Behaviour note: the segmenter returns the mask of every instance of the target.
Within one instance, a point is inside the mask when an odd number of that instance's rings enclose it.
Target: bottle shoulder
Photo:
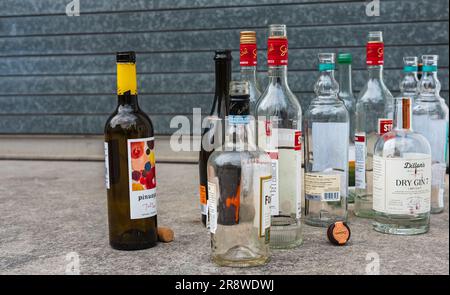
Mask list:
[[[131,132],[135,131],[139,134],[146,134],[146,136],[153,136],[154,131],[153,129],[153,125],[149,116],[140,110],[134,111],[128,108],[119,106],[117,110],[109,117],[105,125],[105,133],[112,132]]]
[[[270,165],[270,157],[265,152],[257,147],[251,150],[240,151],[234,150],[215,150],[210,156],[208,160],[208,164],[217,167],[229,166],[236,167],[240,167],[244,163],[254,162],[255,163],[265,163]]]
[[[292,118],[297,118],[301,117],[302,110],[299,102],[296,96],[289,88],[284,86],[280,84],[270,84],[261,95],[256,107],[256,112],[258,116],[269,115],[279,115],[282,113],[286,113]]]
[[[423,100],[419,98],[414,103],[413,109],[412,111],[414,116],[420,116],[422,115],[435,117],[433,118],[438,119],[445,119],[448,115],[448,110],[444,109],[445,104],[444,102],[444,106],[440,100],[432,100],[434,101],[428,100]]]
[[[379,156],[388,157],[401,157],[405,156],[409,154],[424,154],[431,155],[431,149],[430,145],[428,141],[424,136],[419,133],[414,132],[410,131],[396,130],[395,129],[390,132],[386,133],[378,139],[375,148],[374,154]]]
[[[393,100],[393,96],[382,80],[376,79],[369,79],[363,88],[360,92],[358,96],[357,103],[362,103],[373,102],[371,103],[383,102]]]
[[[324,121],[345,122],[349,121],[350,116],[348,110],[343,101],[337,99],[331,99],[325,100],[322,98],[315,97],[311,102],[305,114],[305,120],[312,120],[316,119],[319,121]]]

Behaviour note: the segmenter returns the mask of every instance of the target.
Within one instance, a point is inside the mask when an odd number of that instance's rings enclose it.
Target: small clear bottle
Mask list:
[[[355,136],[355,203],[354,212],[357,217],[372,218],[374,213],[372,209],[373,187],[373,158],[374,146],[379,137],[392,129],[393,97],[383,81],[384,49],[383,37],[381,31],[369,32],[367,46],[366,63],[368,68],[369,78],[358,96],[356,107]]]
[[[374,219],[373,226],[374,230],[385,233],[401,235],[409,235],[426,233],[429,229],[431,202],[431,148],[426,138],[420,134],[413,131],[411,127],[412,109],[412,102],[410,97],[396,98],[396,105],[394,115],[394,129],[380,137],[375,145],[373,165],[373,199]]]
[[[222,266],[245,267],[261,265],[266,263],[269,259],[270,224],[271,216],[270,211],[271,191],[271,165],[269,156],[257,147],[253,136],[254,122],[250,114],[249,85],[247,81],[230,82],[230,105],[229,114],[226,118],[226,127],[225,142],[221,151],[217,150],[212,153],[208,161],[208,194],[209,221],[211,237],[212,260],[217,264]]]
[[[303,243],[301,216],[301,192],[302,188],[301,145],[302,135],[301,131],[302,119],[302,110],[297,98],[289,88],[287,76],[288,52],[288,42],[285,25],[270,25],[268,43],[268,73],[269,79],[268,84],[257,105],[257,132],[258,146],[268,153],[272,160],[272,198],[271,207],[272,215],[271,238],[271,247],[284,249],[297,247]]]
[[[423,65],[422,69],[423,73],[418,88],[419,93],[416,99],[413,111],[413,129],[426,137],[430,144],[432,152],[432,180],[431,213],[441,213],[444,209],[444,202],[445,180],[446,162],[448,143],[448,109],[439,94],[440,84],[437,78],[437,71],[438,55],[424,55],[422,58]]]
[[[303,128],[305,135],[305,223],[310,225],[326,227],[336,221],[347,221],[348,172],[349,126],[350,119],[347,108],[342,101],[338,99],[339,86],[334,76],[335,64],[335,53],[318,53],[320,76],[315,85],[315,90],[316,95],[305,114]]]
[[[417,75],[418,71],[418,58],[414,56],[408,56],[403,58],[404,66],[403,70],[404,74],[403,78],[400,83],[400,92],[402,97],[411,97],[414,104],[417,97],[419,80]]]
[[[352,84],[352,55],[349,53],[339,53],[337,60],[338,65],[339,85],[339,93],[338,95],[339,99],[343,101],[348,111],[350,119],[349,148],[349,163],[348,186],[348,203],[354,203],[355,193],[355,145],[354,141],[355,135],[355,115],[356,101],[355,97],[353,93]]]

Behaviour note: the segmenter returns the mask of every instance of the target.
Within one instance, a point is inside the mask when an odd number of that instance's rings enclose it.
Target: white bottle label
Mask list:
[[[154,149],[154,137],[149,138],[131,139],[127,140],[129,181],[130,214],[130,219],[139,219],[151,217],[157,215],[156,188],[156,175]]]
[[[104,148],[105,166],[105,185],[107,189],[110,189],[110,185],[109,170],[109,151],[108,142],[104,142]]]
[[[305,173],[305,199],[312,201],[333,202],[341,200],[341,175],[337,174],[329,174],[309,173]]]
[[[259,236],[263,238],[266,234],[267,229],[269,229],[271,224],[271,207],[270,209],[271,201],[271,176],[266,177],[260,177],[260,197],[259,204],[260,202],[259,219]]]
[[[405,155],[405,158],[390,158],[378,156],[374,156],[373,167],[373,181],[374,185],[373,196],[373,210],[388,214],[412,215],[430,212],[431,206],[431,156],[426,154],[412,153]]]
[[[366,170],[365,172],[366,166],[366,142],[365,133],[356,133],[355,136],[355,187],[359,189],[366,189]]]
[[[217,210],[217,195],[216,184],[212,182],[208,182],[208,205],[209,215],[208,219],[209,223],[209,228],[211,233],[215,234],[217,227],[217,217],[218,219]]]

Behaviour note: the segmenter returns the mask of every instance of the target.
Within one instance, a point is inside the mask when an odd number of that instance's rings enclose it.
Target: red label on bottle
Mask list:
[[[294,150],[300,151],[301,149],[301,135],[302,135],[301,131],[297,131],[295,132],[294,141]]]
[[[393,124],[393,120],[391,119],[378,119],[378,133],[380,136],[392,130]]]
[[[287,38],[269,38],[268,41],[268,65],[271,66],[278,66],[287,65],[288,63],[288,42]]]
[[[366,64],[369,65],[375,66],[384,64],[384,43],[382,42],[368,42],[366,48]]]
[[[355,135],[354,140],[355,142],[364,143],[365,141],[365,136],[361,135]]]
[[[243,66],[256,66],[257,64],[257,51],[256,44],[240,44],[240,65]]]
[[[271,126],[271,122],[270,120],[266,120],[265,123],[265,130],[266,136],[271,136],[272,132],[270,131],[272,130]]]

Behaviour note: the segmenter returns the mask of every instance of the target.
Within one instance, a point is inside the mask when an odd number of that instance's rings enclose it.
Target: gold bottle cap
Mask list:
[[[256,32],[254,31],[241,31],[240,34],[240,44],[256,44]]]

